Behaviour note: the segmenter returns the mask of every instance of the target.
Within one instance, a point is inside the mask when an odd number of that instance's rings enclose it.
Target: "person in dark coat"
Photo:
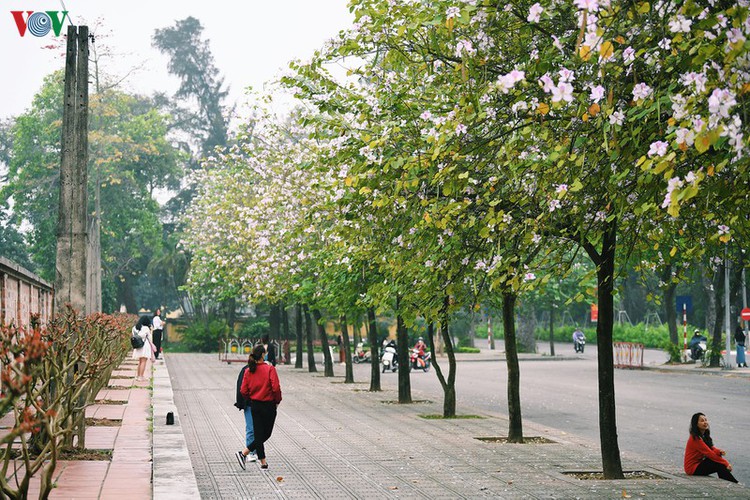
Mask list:
[[[246,432],[245,445],[244,449],[235,454],[241,468],[245,470],[247,461],[253,462],[257,460],[257,456],[254,452],[250,452],[248,448],[254,440],[254,428],[251,409],[249,400],[244,397],[241,392],[241,388],[245,373],[250,365],[246,364],[242,368],[239,373],[236,385],[236,401],[234,406],[243,411],[245,419],[245,428]]]
[[[747,367],[746,359],[745,354],[745,350],[746,336],[743,330],[741,325],[737,325],[734,336],[736,347],[736,361],[738,367]]]
[[[269,339],[269,334],[264,334],[261,341],[266,352],[265,361],[269,363],[273,366],[276,366],[277,362],[276,355],[276,347]]]

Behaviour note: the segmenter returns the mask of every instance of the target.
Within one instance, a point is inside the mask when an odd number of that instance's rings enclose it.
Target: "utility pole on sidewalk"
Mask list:
[[[69,25],[67,33],[64,100],[61,147],[60,189],[57,236],[55,299],[57,312],[62,312],[68,303],[82,315],[86,312],[87,253],[88,241],[87,204],[88,124],[88,62],[89,52],[87,27]]]

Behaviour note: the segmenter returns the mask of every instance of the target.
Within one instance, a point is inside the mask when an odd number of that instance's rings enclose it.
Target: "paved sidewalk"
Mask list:
[[[442,412],[442,401],[423,401],[409,405],[395,404],[396,392],[368,393],[369,383],[343,384],[343,377],[327,378],[288,366],[278,366],[284,396],[273,435],[267,444],[269,469],[264,471],[251,462],[243,472],[232,454],[243,446],[244,422],[241,412],[232,407],[236,377],[241,366],[222,364],[215,355],[171,354],[166,358],[174,399],[200,496],[204,498],[525,498],[750,498],[750,489],[713,478],[686,477],[682,471],[641,456],[622,454],[624,470],[649,471],[660,479],[604,481],[575,479],[564,472],[602,470],[598,445],[561,431],[524,422],[524,435],[548,438],[552,444],[503,444],[481,441],[477,437],[501,437],[507,435],[508,421],[503,414],[483,414],[481,419],[423,419],[420,415],[436,415]],[[472,408],[459,408],[459,414],[472,414]],[[155,499],[159,473],[154,476]],[[414,390],[412,397],[417,401],[421,396]]]

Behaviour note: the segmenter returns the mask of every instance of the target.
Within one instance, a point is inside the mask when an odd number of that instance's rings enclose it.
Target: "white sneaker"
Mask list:
[[[250,454],[246,456],[246,461],[251,462],[256,462],[257,460],[257,455],[255,452],[251,452]]]

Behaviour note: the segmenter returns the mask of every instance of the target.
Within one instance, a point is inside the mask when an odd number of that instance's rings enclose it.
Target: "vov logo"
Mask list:
[[[55,36],[59,36],[64,22],[69,11],[10,11],[13,17],[21,37],[23,37],[27,31],[37,37],[42,37],[47,35],[50,31],[54,32]],[[26,18],[23,17],[25,12]]]

